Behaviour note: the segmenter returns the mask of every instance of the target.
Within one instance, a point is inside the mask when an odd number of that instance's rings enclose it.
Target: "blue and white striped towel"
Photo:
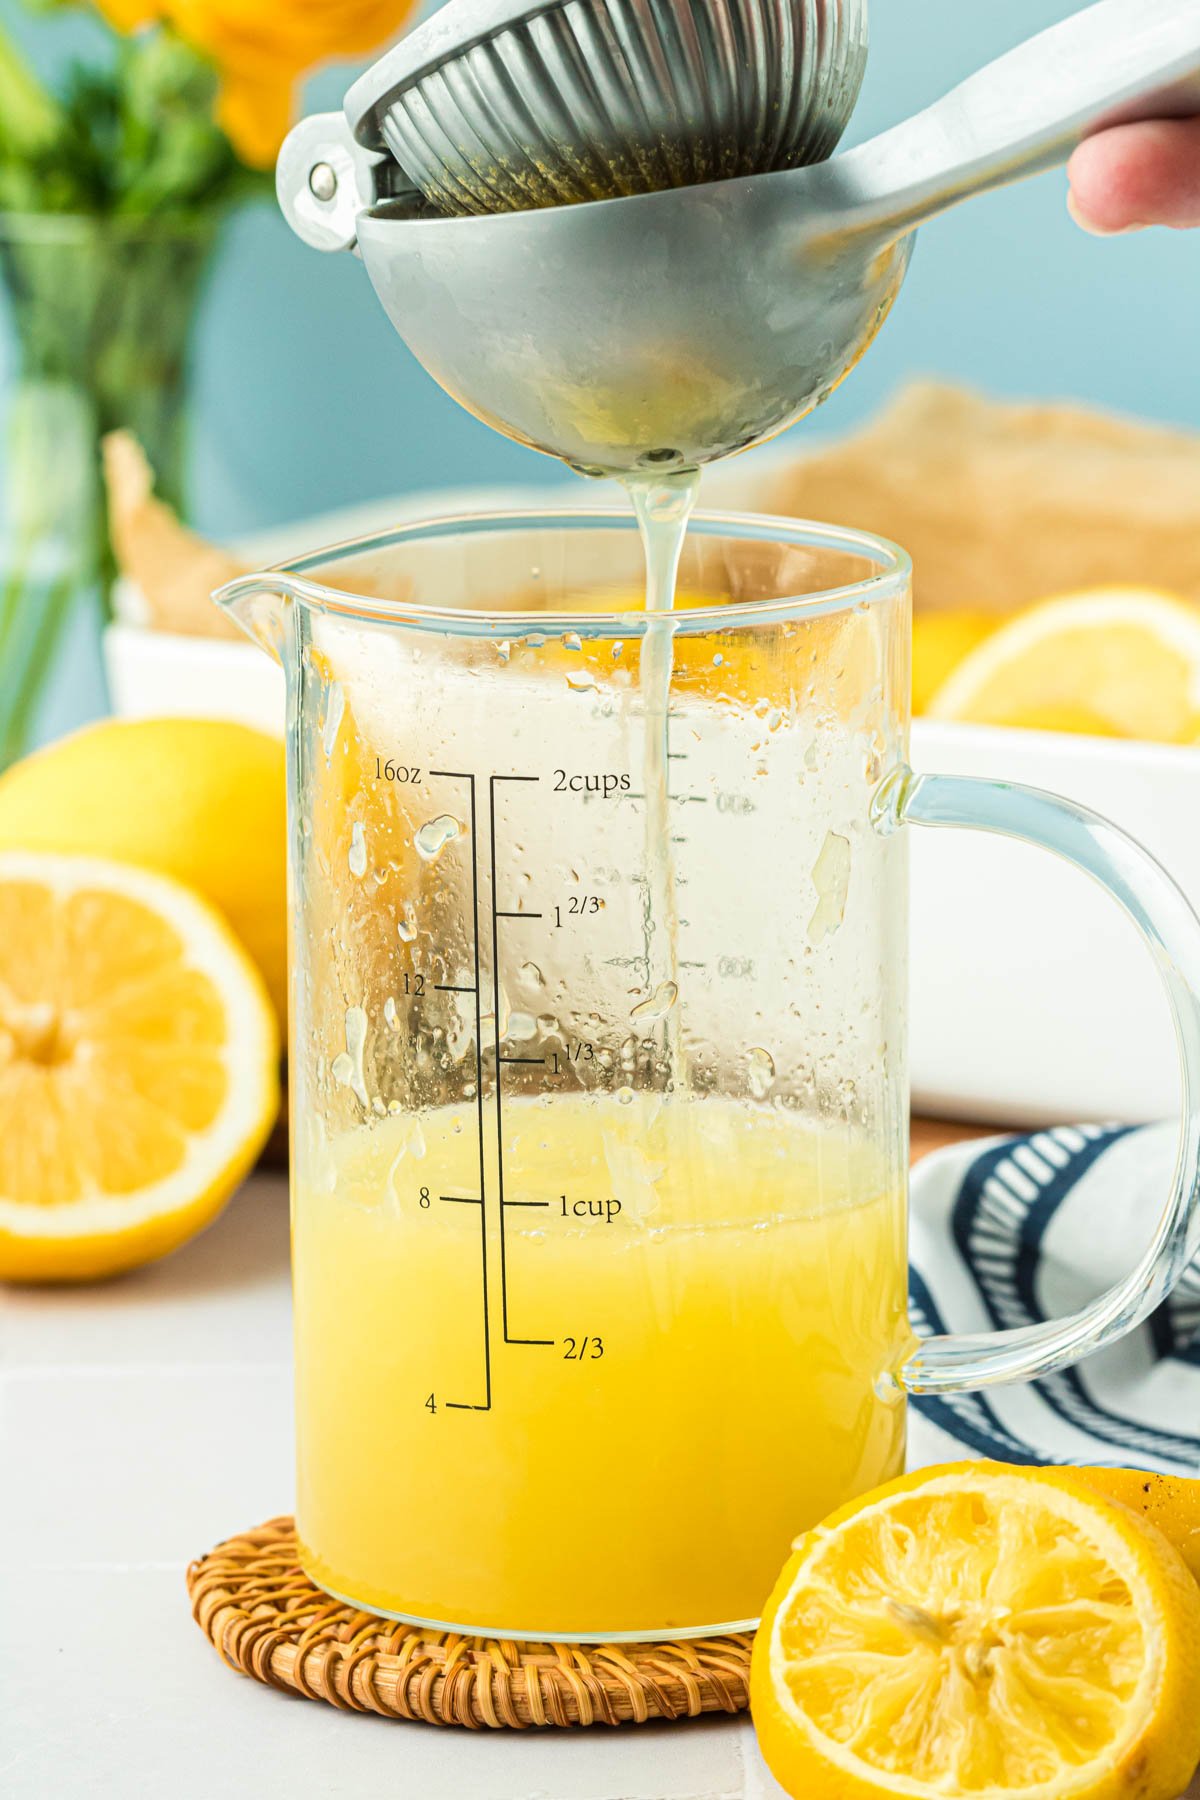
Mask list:
[[[1140,1128],[1065,1128],[943,1149],[918,1163],[912,1177],[910,1312],[917,1332],[975,1332],[1036,1322],[1076,1310],[1130,1270],[1144,1250],[1171,1176],[1176,1145],[1173,1125]],[[1200,1262],[1195,1262],[1169,1300],[1140,1329],[1076,1367],[1036,1383],[959,1396],[916,1398],[910,1461],[915,1465],[973,1455],[1014,1462],[1118,1464],[1200,1474]]]

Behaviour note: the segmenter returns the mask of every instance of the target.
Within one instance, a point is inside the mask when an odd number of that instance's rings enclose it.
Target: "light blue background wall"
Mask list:
[[[218,259],[198,324],[195,353],[193,505],[200,527],[227,536],[354,500],[457,483],[562,481],[560,467],[502,439],[460,411],[427,377],[392,333],[356,260],[308,251],[265,205],[235,220]],[[874,350],[826,409],[797,432],[841,428],[870,413],[904,377],[932,371],[1011,395],[1071,396],[1200,428],[1200,235],[1155,231],[1101,243],[1087,238],[1066,219],[1063,176],[1053,173],[1016,190],[979,200],[925,229],[903,297]],[[865,136],[928,102],[987,58],[1075,9],[1063,0],[873,0],[870,72],[848,142]],[[54,708],[55,720],[95,705],[94,678],[79,668],[70,674]],[[330,70],[312,84],[309,105],[336,105],[348,77]]]

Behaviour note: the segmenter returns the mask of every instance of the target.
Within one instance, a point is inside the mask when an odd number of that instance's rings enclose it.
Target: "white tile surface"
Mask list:
[[[183,1251],[147,1269],[91,1287],[0,1290],[0,1368],[201,1363],[289,1362],[291,1354],[287,1183],[281,1176],[258,1176],[246,1184],[218,1221]]]
[[[26,1570],[0,1579],[0,1603],[5,1621],[23,1621],[19,1632],[6,1626],[0,1651],[0,1690],[6,1721],[0,1740],[0,1790],[8,1800],[152,1799],[307,1800],[385,1794],[389,1800],[670,1800],[744,1800],[744,1780],[744,1731],[727,1720],[685,1727],[529,1736],[451,1732],[346,1714],[269,1690],[226,1670],[190,1620],[181,1570],[75,1573]]]
[[[578,1733],[476,1734],[394,1723],[288,1698],[225,1669],[191,1620],[183,1577],[188,1560],[227,1534],[292,1506],[291,1419],[286,1193],[278,1178],[256,1178],[204,1237],[155,1269],[90,1290],[0,1292],[0,1795],[9,1800],[354,1800],[371,1793],[393,1800],[782,1800],[744,1719]],[[932,1447],[915,1433],[914,1461]]]

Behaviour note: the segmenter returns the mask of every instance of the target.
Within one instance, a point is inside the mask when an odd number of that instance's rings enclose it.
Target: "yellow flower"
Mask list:
[[[253,167],[269,168],[292,120],[295,85],[312,66],[329,59],[365,55],[394,36],[415,5],[415,0],[95,0],[100,11],[118,31],[127,34],[145,25],[165,23],[215,63],[221,83],[216,117],[244,162]]]

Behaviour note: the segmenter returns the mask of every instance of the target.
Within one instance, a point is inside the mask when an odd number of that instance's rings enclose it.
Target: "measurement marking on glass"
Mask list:
[[[476,1100],[479,1181],[479,1200],[456,1201],[454,1197],[441,1196],[450,1203],[478,1204],[480,1213],[485,1400],[476,1403],[444,1402],[448,1409],[490,1411],[492,1403],[491,1346],[487,1243],[486,1170],[483,1099],[482,1039],[480,983],[479,908],[478,859],[474,852],[477,839],[476,796],[475,775],[465,772],[429,770],[430,778],[464,781],[469,784],[474,935],[473,987],[449,990],[471,992],[475,994]]]
[[[519,1064],[545,1066],[546,1057],[534,1057],[504,1056],[498,1057],[499,1062],[506,1064]]]
[[[450,984],[435,984],[435,991],[462,993],[474,993],[478,990],[473,986],[465,986]]]
[[[489,835],[491,886],[493,983],[496,991],[494,1010],[496,1067],[495,1086],[499,1212],[502,1332],[505,1345],[552,1347],[554,1340],[513,1337],[509,1329],[505,1216],[509,1206],[519,1204],[506,1202],[504,1192],[504,1153],[501,1064],[508,1062],[544,1062],[545,1058],[507,1058],[501,1052],[500,1003],[499,919],[504,918],[530,918],[536,916],[500,908],[498,904],[495,789],[498,782],[537,783],[540,776],[507,776],[494,774],[489,777]]]

